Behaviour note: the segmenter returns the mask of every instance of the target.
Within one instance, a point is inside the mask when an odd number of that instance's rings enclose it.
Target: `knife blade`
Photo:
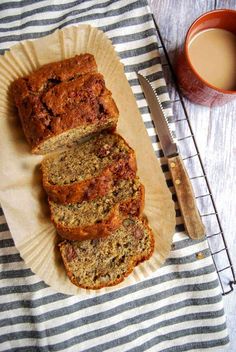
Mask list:
[[[146,99],[157,134],[161,144],[164,155],[167,159],[170,172],[175,189],[180,208],[183,218],[186,231],[191,239],[200,239],[204,237],[205,233],[205,229],[198,210],[193,189],[186,168],[180,155],[168,124],[168,121],[159,98],[149,81],[144,76],[139,73],[137,73],[138,78]]]

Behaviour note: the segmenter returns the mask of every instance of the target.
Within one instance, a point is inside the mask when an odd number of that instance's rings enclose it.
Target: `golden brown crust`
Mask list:
[[[63,238],[70,240],[81,240],[94,239],[108,236],[116,229],[121,225],[124,216],[130,215],[139,217],[142,212],[144,204],[144,188],[142,184],[139,189],[139,196],[137,196],[137,199],[130,199],[115,205],[109,215],[104,221],[87,226],[81,227],[73,227],[73,228],[65,226],[61,223],[57,223],[51,215],[51,220],[56,228],[59,235]],[[50,201],[49,204],[50,207]]]
[[[26,139],[31,146],[33,153],[37,153],[40,146],[45,141],[62,133],[72,129],[86,126],[97,125],[101,130],[101,126],[110,119],[115,119],[113,124],[115,127],[118,116],[118,110],[114,101],[111,96],[111,92],[106,88],[103,76],[97,72],[96,64],[93,56],[89,54],[83,54],[61,62],[48,64],[42,67],[38,70],[25,77],[17,79],[12,85],[12,92],[19,114]]]
[[[31,91],[36,93],[41,90],[49,80],[52,85],[54,81],[59,81],[61,82],[70,80],[76,76],[88,73],[93,73],[97,72],[97,67],[95,59],[93,55],[87,53],[85,54],[77,55],[74,57],[60,61],[51,63],[44,65],[30,74],[24,78],[19,78],[21,79],[14,81],[14,86],[17,81],[20,82],[24,82],[21,80],[27,79],[27,85]],[[16,94],[16,99],[20,98]]]
[[[137,170],[136,160],[134,151],[130,148],[130,152],[126,158],[122,155],[120,159],[116,160],[110,165],[103,169],[100,174],[96,177],[88,179],[83,181],[71,184],[63,185],[55,185],[50,183],[47,177],[47,173],[44,169],[44,164],[41,165],[43,177],[43,186],[49,197],[51,199],[55,202],[63,204],[77,203],[81,202],[85,200],[91,200],[96,198],[102,196],[106,195],[113,185],[115,180],[122,179],[130,179],[134,178]]]
[[[130,263],[129,269],[123,274],[125,275],[121,277],[115,281],[106,283],[107,284],[101,284],[100,286],[92,287],[94,286],[79,285],[77,280],[73,273],[71,272],[68,264],[66,259],[63,254],[62,248],[64,243],[66,243],[66,240],[58,244],[62,257],[66,272],[67,275],[71,282],[75,285],[81,288],[88,289],[96,290],[101,288],[114,286],[120,283],[125,280],[125,278],[129,276],[133,271],[136,266],[149,259],[152,255],[154,251],[155,242],[154,235],[151,229],[148,225],[146,221],[143,221],[148,232],[151,240],[151,250],[150,250],[148,255],[144,256],[141,255],[136,258],[134,258],[134,261]]]

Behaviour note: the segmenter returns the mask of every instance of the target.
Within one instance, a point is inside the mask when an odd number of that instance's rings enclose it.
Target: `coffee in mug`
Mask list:
[[[192,101],[198,104],[209,106],[217,106],[222,105],[236,98],[236,10],[221,9],[208,12],[199,17],[190,27],[186,36],[183,49],[179,53],[176,64],[176,72],[180,88],[183,94]]]
[[[236,90],[236,35],[229,31],[219,28],[211,28],[197,33],[191,40],[189,44],[189,57],[193,66],[200,76],[207,82],[218,88],[226,90]]]

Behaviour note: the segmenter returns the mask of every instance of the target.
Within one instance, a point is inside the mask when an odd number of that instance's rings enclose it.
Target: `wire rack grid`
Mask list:
[[[177,103],[181,104],[184,117],[175,119],[176,130],[188,132],[185,136],[177,136],[179,148],[182,155],[181,148],[185,153],[190,151],[190,154],[183,158],[186,167],[190,176],[193,171],[198,173],[190,177],[194,189],[199,210],[206,229],[206,236],[211,253],[213,261],[218,277],[221,288],[222,295],[226,295],[233,291],[236,282],[236,278],[234,269],[227,245],[224,233],[211,189],[195,137],[193,131],[185,104],[179,88],[175,73],[160,31],[153,15],[152,15],[158,38],[158,42],[162,44],[159,47],[163,52],[166,62],[164,65],[168,67],[172,80],[175,89],[178,94],[178,98],[171,102],[174,104]],[[181,126],[184,122],[185,128],[178,128],[181,123]],[[212,210],[204,211],[204,209],[210,209]]]

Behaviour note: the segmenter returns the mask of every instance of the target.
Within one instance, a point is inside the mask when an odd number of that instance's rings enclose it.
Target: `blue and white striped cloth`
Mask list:
[[[2,210],[0,212],[0,351],[74,351],[78,352],[121,351],[157,351],[165,352],[215,350],[223,351],[228,340],[221,295],[215,270],[206,241],[194,242],[184,235],[180,214],[177,208],[177,224],[173,248],[170,257],[164,266],[157,271],[153,277],[135,285],[109,293],[86,299],[78,296],[67,296],[56,292],[42,281],[27,268],[15,247]],[[157,40],[154,25],[146,1],[140,0],[100,0],[74,0],[37,0],[8,1],[2,0],[0,4],[0,47],[1,53],[15,43],[22,40],[41,37],[59,28],[73,24],[88,23],[101,29],[110,37],[125,66],[126,75],[132,88],[157,155],[168,178],[168,171],[156,137],[146,103],[137,79],[135,72],[139,70],[153,82],[170,118],[172,113],[160,63]],[[200,250],[203,254],[203,259],[196,259]],[[167,179],[167,184],[171,187],[171,181]]]

